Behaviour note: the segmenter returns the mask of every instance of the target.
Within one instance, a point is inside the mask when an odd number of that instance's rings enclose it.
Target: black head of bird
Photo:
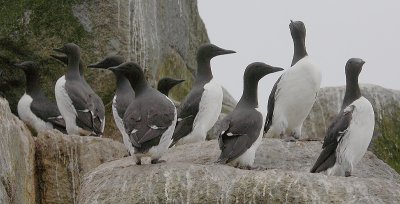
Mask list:
[[[63,46],[64,47],[52,49],[55,51],[58,52],[65,54],[69,57],[74,57],[79,59],[80,55],[80,47],[77,45],[73,43],[68,43]]]
[[[261,62],[254,62],[247,66],[247,67],[244,74],[244,79],[246,80],[257,81],[261,79],[263,77],[271,73],[272,73],[284,70],[283,68],[277,67],[272,66]]]
[[[114,72],[114,73],[121,74],[127,78],[130,82],[132,87],[135,89],[135,85],[141,83],[145,82],[145,79],[144,74],[142,69],[137,63],[131,62],[126,62],[117,66],[108,68],[108,70],[110,70]]]
[[[21,63],[15,64],[14,65],[14,66],[21,69],[26,73],[32,73],[38,71],[36,70],[38,65],[35,62],[31,61],[26,61]]]
[[[301,21],[292,21],[291,19],[291,24],[290,22],[289,26],[291,33],[293,39],[300,39],[304,40],[306,36],[306,29],[304,23]]]
[[[354,78],[358,78],[359,75],[362,70],[363,65],[366,62],[359,58],[352,58],[348,60],[345,67],[345,72],[347,77]]]
[[[236,51],[223,49],[215,45],[211,44],[205,44],[199,47],[197,54],[197,59],[200,60],[211,60],[213,57],[221,55],[236,53]]]
[[[108,68],[117,66],[123,63],[124,62],[124,58],[122,56],[116,55],[112,55],[108,56],[104,59],[97,63],[91,64],[87,66],[90,68],[95,68],[108,69]]]
[[[163,77],[165,78],[160,79],[158,83],[157,88],[160,92],[166,95],[168,95],[169,90],[173,88],[175,86],[185,81],[184,79],[175,79],[167,77]]]

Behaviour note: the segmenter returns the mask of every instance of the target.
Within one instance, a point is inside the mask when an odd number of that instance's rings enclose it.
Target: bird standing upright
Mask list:
[[[123,122],[123,118],[126,111],[129,105],[135,98],[135,94],[133,89],[130,84],[128,79],[121,73],[116,71],[112,71],[116,77],[117,86],[115,94],[112,105],[112,110],[115,123],[120,132],[122,136],[123,142],[126,147],[132,156],[134,152],[133,147],[126,132]],[[108,69],[108,68],[117,66],[121,64],[125,61],[123,57],[118,55],[110,55],[105,58],[99,62],[94,64],[88,65],[89,68]]]
[[[102,136],[103,134],[105,122],[104,107],[103,103],[98,100],[97,96],[93,91],[88,89],[87,85],[80,75],[79,67],[80,61],[80,48],[76,45],[72,43],[67,43],[62,48],[54,49],[56,51],[67,55],[68,59],[68,69],[66,74],[57,80],[55,88],[55,94],[58,108],[65,120],[67,132],[68,134],[87,135]]]
[[[134,151],[133,154],[136,159],[136,164],[141,164],[141,157],[151,157],[151,163],[157,163],[162,161],[159,160],[168,148],[172,141],[171,139],[177,120],[177,112],[173,103],[169,98],[150,86],[147,82],[141,68],[138,64],[131,62],[127,62],[115,67],[108,68],[112,71],[121,73],[122,75],[126,76],[135,92],[135,98],[129,105],[124,115],[123,121],[126,133],[129,137],[129,141],[133,147]]]
[[[359,75],[365,62],[358,58],[353,58],[348,60],[345,67],[346,79],[346,90],[342,105],[341,110],[329,127],[324,138],[323,149],[315,164],[311,170],[311,173],[318,173],[326,170],[328,175],[343,176],[351,176],[354,167],[362,158],[367,150],[373,135],[375,120],[373,108],[370,102],[365,98],[361,94],[358,82]]]
[[[242,96],[234,110],[221,121],[221,132],[219,136],[219,145],[221,150],[221,154],[218,160],[219,163],[231,163],[235,166],[242,168],[246,168],[251,169],[253,165],[256,151],[261,142],[263,132],[264,120],[264,116],[259,109],[258,104],[258,83],[261,78],[268,74],[284,70],[278,67],[274,67],[260,62],[256,62],[249,65],[246,69],[243,77],[244,81],[244,87]]]
[[[59,130],[64,133],[66,133],[66,129],[65,122],[58,109],[56,104],[50,101],[45,95],[41,88],[39,80],[39,76],[37,64],[31,61],[27,61],[19,64],[15,64],[15,66],[23,70],[25,74],[26,78],[26,91],[19,101],[17,107],[18,114],[21,120],[33,128],[38,132],[42,130],[51,129],[55,128]]]
[[[268,101],[268,109],[264,131],[267,135],[267,137],[278,137],[289,136],[285,139],[289,141],[293,141],[301,136],[301,131],[303,123],[310,111],[316,99],[321,83],[321,73],[319,68],[314,64],[309,56],[308,56],[305,45],[306,29],[302,21],[291,21],[290,25],[289,25],[294,44],[294,53],[292,63],[292,67],[286,70],[276,82],[270,94]]]
[[[222,88],[213,78],[210,62],[215,56],[235,53],[235,51],[222,49],[212,44],[205,44],[198,49],[197,58],[197,75],[192,89],[182,102],[178,109],[178,120],[173,137],[172,136],[173,141],[171,145],[172,146],[177,143],[191,143],[205,140],[207,133],[213,126],[217,120],[222,108],[223,93]]]

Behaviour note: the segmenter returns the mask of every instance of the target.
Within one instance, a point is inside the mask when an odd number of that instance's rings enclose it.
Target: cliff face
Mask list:
[[[122,54],[126,59],[139,63],[144,69],[151,84],[155,85],[158,80],[164,76],[186,79],[184,83],[173,89],[170,93],[171,98],[179,101],[187,94],[191,87],[196,69],[196,50],[200,45],[209,41],[205,27],[198,13],[196,1],[183,0],[171,1],[141,0],[86,0],[64,1],[60,0],[48,1],[26,1],[19,0],[15,1],[5,1],[0,9],[0,62],[1,73],[0,90],[10,103],[12,111],[16,114],[16,104],[24,89],[24,77],[22,71],[13,69],[11,65],[15,62],[25,60],[36,60],[41,65],[42,81],[48,96],[54,99],[54,86],[56,81],[65,71],[64,66],[49,57],[53,48],[62,46],[65,42],[74,42],[82,48],[83,59],[87,64],[95,62],[110,54]],[[104,70],[85,70],[86,79],[103,100],[107,110],[106,136],[120,141],[120,136],[114,124],[111,114],[111,101],[114,94],[115,80],[111,72]],[[231,96],[225,91],[224,102],[229,111],[235,103]]]
[[[26,127],[23,122],[19,120],[16,116],[11,113],[8,102],[0,97],[0,203],[10,204],[15,203],[35,203],[36,198],[35,167],[35,146],[33,138],[30,132]]]

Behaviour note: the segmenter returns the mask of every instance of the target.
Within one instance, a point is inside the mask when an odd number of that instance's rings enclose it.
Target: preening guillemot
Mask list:
[[[64,133],[66,133],[66,129],[65,122],[58,109],[56,104],[50,101],[45,95],[41,88],[40,84],[39,73],[37,64],[31,61],[27,61],[14,65],[23,70],[25,74],[26,78],[26,91],[19,101],[17,106],[18,114],[22,121],[23,121],[34,129],[38,132],[42,130],[55,128],[59,130]]]
[[[321,79],[321,73],[318,67],[314,64],[309,56],[308,56],[305,45],[306,29],[302,21],[291,21],[290,25],[289,25],[294,44],[294,54],[292,62],[292,67],[286,70],[276,82],[270,94],[268,102],[268,109],[264,131],[267,135],[267,137],[279,137],[288,136],[289,140],[298,139],[301,135],[301,131],[303,123],[310,111],[315,101],[320,87]]]
[[[207,132],[210,130],[217,120],[222,108],[223,92],[221,87],[213,78],[210,61],[215,56],[235,53],[235,51],[222,49],[212,44],[205,44],[198,49],[197,58],[197,75],[193,87],[181,104],[178,109],[178,122],[174,133],[172,146],[177,143],[191,143],[205,140]]]
[[[68,43],[61,48],[53,50],[67,55],[68,59],[68,69],[66,74],[58,79],[55,88],[55,94],[58,107],[65,120],[68,134],[89,135],[102,136],[103,134],[105,122],[104,107],[103,103],[93,91],[86,86],[87,83],[83,80],[79,72],[80,56],[80,48],[76,45],[72,43]]]
[[[263,136],[264,116],[259,109],[258,104],[257,89],[259,80],[266,75],[283,70],[282,68],[274,67],[260,62],[256,62],[251,64],[246,68],[243,79],[244,79],[244,87],[242,97],[233,111],[221,121],[221,132],[219,136],[219,145],[221,150],[221,154],[218,160],[219,163],[231,163],[235,166],[242,168],[252,168],[254,161],[256,151],[261,142],[262,136]]]
[[[141,157],[150,157],[152,163],[157,163],[161,161],[159,160],[168,148],[172,141],[171,139],[177,120],[177,112],[175,106],[169,98],[149,85],[146,80],[142,69],[138,64],[131,62],[127,62],[115,67],[108,68],[115,72],[119,72],[125,76],[126,76],[135,92],[135,99],[130,104],[124,115],[123,121],[126,132],[129,135],[129,139],[134,149],[134,155],[137,160],[137,164],[141,164]]]
[[[126,132],[123,122],[123,118],[126,111],[129,105],[135,98],[135,94],[128,80],[122,73],[117,71],[113,71],[116,77],[117,86],[114,98],[113,97],[112,109],[114,120],[122,136],[124,144],[132,156],[134,154],[134,150],[132,144],[129,139],[129,135]],[[106,57],[106,58],[99,62],[94,64],[88,65],[89,68],[97,68],[106,69],[117,66],[121,64],[125,61],[123,57],[118,55],[111,55]]]
[[[354,167],[362,158],[367,150],[373,135],[375,121],[373,108],[370,102],[365,98],[361,94],[358,82],[358,77],[365,62],[363,60],[356,58],[351,58],[347,63],[345,68],[346,78],[346,90],[342,105],[341,110],[327,130],[323,145],[323,149],[315,164],[311,170],[312,173],[320,172],[326,170],[328,175],[343,176],[351,176]]]

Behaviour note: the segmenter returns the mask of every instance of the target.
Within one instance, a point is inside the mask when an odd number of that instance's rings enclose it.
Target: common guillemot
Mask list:
[[[225,164],[226,163],[231,163],[235,166],[242,168],[246,168],[251,169],[254,163],[255,153],[261,142],[263,134],[264,118],[265,115],[259,110],[257,93],[259,80],[266,75],[283,70],[282,68],[274,67],[260,62],[256,62],[251,64],[246,68],[243,79],[244,79],[244,87],[242,96],[234,110],[221,121],[221,132],[219,136],[219,145],[221,150],[221,154],[217,162]]]
[[[38,132],[42,130],[51,129],[55,128],[59,130],[64,133],[66,133],[66,129],[65,122],[58,109],[57,105],[49,100],[45,95],[41,88],[40,84],[38,68],[37,64],[31,61],[27,61],[14,65],[23,70],[25,74],[26,78],[26,91],[19,101],[17,107],[18,114],[22,121],[23,121],[34,129]]]
[[[302,21],[291,21],[290,25],[289,25],[294,44],[294,54],[291,66],[291,68],[285,70],[285,71],[276,82],[270,94],[268,101],[268,109],[264,131],[267,135],[267,137],[282,137],[287,136],[287,141],[292,141],[300,137],[303,123],[310,111],[316,99],[321,83],[321,73],[318,67],[313,62],[307,53],[305,45],[306,29]]]
[[[346,79],[346,90],[342,105],[341,110],[329,127],[324,138],[323,149],[311,171],[313,173],[321,172],[326,170],[328,175],[341,176],[351,176],[354,167],[363,157],[371,141],[373,134],[375,122],[375,118],[373,108],[370,102],[365,98],[361,94],[358,82],[358,77],[365,62],[358,58],[353,58],[348,60],[345,67]]]
[[[156,163],[161,162],[160,158],[167,150],[172,141],[171,138],[174,131],[177,119],[177,112],[173,103],[169,98],[150,86],[147,82],[141,68],[138,64],[131,62],[127,62],[115,67],[108,68],[115,72],[119,72],[126,76],[135,92],[135,99],[130,104],[124,115],[123,121],[126,132],[129,136],[129,140],[134,148],[134,155],[137,164],[141,164],[141,157],[151,157],[151,163]]]
[[[221,86],[213,78],[210,62],[215,56],[235,53],[235,51],[222,49],[212,44],[205,44],[198,49],[197,56],[197,75],[193,87],[181,104],[178,109],[178,120],[173,137],[173,142],[171,146],[177,143],[191,143],[205,140],[207,133],[213,126],[217,120],[222,108],[223,92]]]

